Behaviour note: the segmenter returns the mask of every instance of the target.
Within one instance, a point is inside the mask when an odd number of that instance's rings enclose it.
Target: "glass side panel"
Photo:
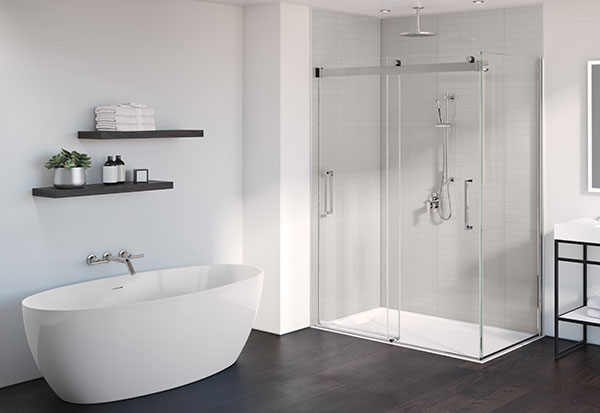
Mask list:
[[[539,187],[538,163],[539,159],[539,63],[537,59],[482,52],[481,56],[488,69],[481,73],[482,160],[481,249],[482,304],[482,358],[539,334],[538,307],[539,222],[538,217]]]

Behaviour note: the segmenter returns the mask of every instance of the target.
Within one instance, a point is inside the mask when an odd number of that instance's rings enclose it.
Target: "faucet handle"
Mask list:
[[[144,257],[144,254],[131,254],[126,250],[124,249],[119,252],[119,256],[122,258],[129,259],[135,259]]]
[[[90,254],[86,259],[87,264],[89,265],[93,265],[106,263],[106,261],[103,257],[102,259],[98,258],[95,254]]]

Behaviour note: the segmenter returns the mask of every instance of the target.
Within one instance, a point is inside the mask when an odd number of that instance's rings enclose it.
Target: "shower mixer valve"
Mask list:
[[[436,192],[437,191],[432,191],[428,200],[427,199],[427,204],[430,211],[432,212],[436,211],[441,208],[441,202],[442,202],[440,193]],[[449,185],[449,184],[454,182],[455,181],[453,177],[451,177],[444,181],[442,185]]]
[[[438,209],[440,206],[440,196],[437,192],[433,191],[430,196],[430,198],[427,202],[430,211],[434,211]]]

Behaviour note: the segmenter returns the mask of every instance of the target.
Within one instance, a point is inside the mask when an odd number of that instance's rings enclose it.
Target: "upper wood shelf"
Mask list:
[[[158,130],[154,131],[78,131],[78,139],[93,139],[97,140],[118,139],[142,139],[165,138],[201,138],[205,135],[203,130]]]

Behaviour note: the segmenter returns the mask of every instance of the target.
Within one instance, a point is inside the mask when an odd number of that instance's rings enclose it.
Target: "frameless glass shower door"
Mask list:
[[[389,123],[392,127],[390,135],[395,147],[390,156],[398,158],[399,168],[394,169],[394,177],[397,202],[391,215],[390,222],[400,237],[391,241],[390,279],[398,281],[393,283],[391,305],[397,312],[398,342],[417,347],[474,358],[480,358],[479,292],[479,243],[480,177],[481,159],[479,125],[479,71],[446,71],[447,66],[441,65],[438,72],[401,74],[390,85]]]

